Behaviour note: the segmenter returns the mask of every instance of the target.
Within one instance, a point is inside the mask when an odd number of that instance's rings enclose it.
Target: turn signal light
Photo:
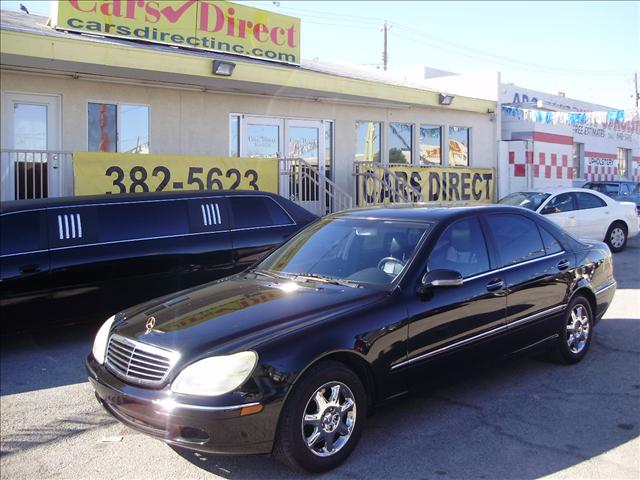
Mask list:
[[[263,405],[259,404],[258,405],[254,405],[245,407],[242,408],[240,412],[240,416],[245,416],[258,413],[262,411],[263,409]]]

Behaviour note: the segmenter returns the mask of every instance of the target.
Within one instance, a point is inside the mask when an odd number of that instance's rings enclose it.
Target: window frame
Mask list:
[[[374,164],[376,163],[383,164],[388,163],[384,154],[385,148],[384,135],[384,131],[386,122],[382,120],[355,120],[354,130],[355,136],[355,141],[354,162],[358,161],[356,157],[358,153],[357,151],[358,141],[358,128],[359,124],[364,123],[376,123],[380,126],[379,133],[379,159],[377,163],[375,159],[375,153],[373,158],[370,162]],[[369,162],[369,160],[360,160],[360,162]]]
[[[417,145],[416,166],[443,166],[444,162],[444,125],[421,123],[417,123]],[[424,128],[437,128],[439,131],[439,147],[440,151],[439,158],[439,163],[429,163],[431,162],[424,163],[422,162],[421,149],[422,144],[421,141],[421,130]]]
[[[151,104],[130,102],[88,99],[86,103],[85,114],[86,114],[85,129],[86,152],[97,152],[94,150],[89,150],[89,104],[93,103],[97,104],[114,105],[116,106],[116,152],[101,152],[104,153],[128,153],[121,150],[121,133],[120,128],[121,120],[121,115],[120,110],[122,105],[145,107],[147,108],[147,124],[148,146],[148,153],[137,152],[137,154],[148,154],[152,153],[151,146]]]
[[[617,176],[620,178],[626,178],[629,172],[632,167],[631,163],[632,163],[631,159],[632,157],[631,153],[631,149],[620,147],[616,147],[616,164]]]
[[[388,133],[386,153],[386,163],[393,165],[415,165],[415,157],[414,152],[415,148],[414,141],[415,124],[410,122],[393,121],[385,122],[383,123],[387,124]],[[410,140],[409,151],[410,156],[409,160],[403,163],[390,163],[391,150],[390,141],[392,137],[391,133],[392,125],[400,125],[409,127],[409,142]],[[402,153],[402,150],[399,151]]]
[[[447,132],[447,167],[470,168],[471,166],[471,146],[472,128],[467,126],[455,125],[449,124]],[[455,165],[451,163],[450,143],[452,130],[455,128],[462,129],[466,129],[467,133],[467,161],[466,165]]]

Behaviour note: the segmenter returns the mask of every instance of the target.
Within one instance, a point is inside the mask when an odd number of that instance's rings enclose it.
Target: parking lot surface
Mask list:
[[[634,238],[625,251],[614,256],[614,271],[618,284],[617,297],[598,328],[586,360],[575,366],[558,366],[536,358],[510,359],[496,366],[477,368],[467,372],[446,375],[428,388],[423,388],[379,409],[369,421],[356,451],[341,467],[321,477],[357,479],[386,478],[445,478],[514,479],[547,477],[581,479],[640,479],[640,238]],[[83,360],[90,351],[96,326],[86,326],[4,338],[0,352],[0,478],[174,478],[216,478],[235,479],[294,478],[299,477],[268,456],[227,457],[180,451],[119,424],[98,405],[84,372]]]

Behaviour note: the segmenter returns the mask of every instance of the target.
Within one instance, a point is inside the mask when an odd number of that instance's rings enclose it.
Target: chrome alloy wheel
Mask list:
[[[584,349],[588,340],[590,332],[590,326],[588,314],[583,305],[577,303],[572,310],[566,326],[566,339],[569,350],[574,354],[580,354]]]
[[[612,246],[617,249],[622,247],[624,245],[626,236],[623,227],[616,227],[611,230],[609,238]]]
[[[317,389],[308,401],[302,419],[302,435],[307,448],[314,454],[321,457],[327,457],[333,455],[346,445],[353,431],[356,420],[356,405],[354,396],[350,388],[341,382],[328,382]]]

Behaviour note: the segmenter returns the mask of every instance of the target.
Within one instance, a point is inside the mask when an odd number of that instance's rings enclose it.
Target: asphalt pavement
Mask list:
[[[524,479],[546,477],[562,479],[640,479],[640,237],[636,237],[625,251],[614,256],[614,273],[619,283],[614,302],[602,322],[597,326],[591,350],[583,362],[574,366],[558,366],[536,358],[519,358],[449,376],[445,374],[433,387],[420,389],[378,410],[368,423],[359,446],[343,466],[318,478],[375,479]],[[85,327],[3,338],[0,354],[0,479],[66,478],[115,478],[160,479],[169,478],[282,479],[299,477],[268,456],[226,457],[180,451],[121,425],[99,407],[84,373],[83,360],[89,352],[96,327]]]

